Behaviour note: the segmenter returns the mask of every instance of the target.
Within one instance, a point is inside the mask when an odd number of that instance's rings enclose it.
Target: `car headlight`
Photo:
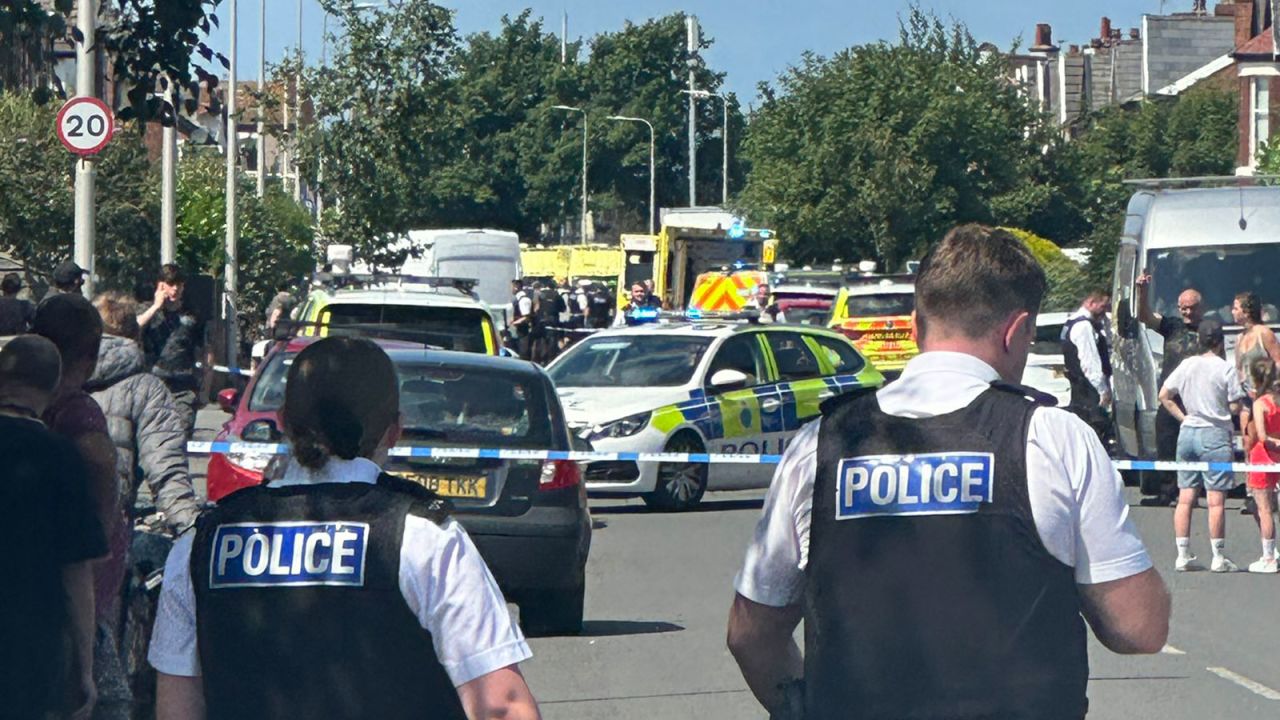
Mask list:
[[[242,469],[257,473],[264,473],[274,456],[264,453],[228,453],[225,458],[232,464]]]
[[[595,426],[591,430],[586,439],[590,441],[608,438],[618,438],[632,436],[644,429],[648,424],[651,414],[646,412]]]

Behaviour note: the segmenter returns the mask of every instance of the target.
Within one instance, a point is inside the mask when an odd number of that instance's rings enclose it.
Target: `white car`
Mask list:
[[[1059,407],[1065,407],[1069,404],[1071,392],[1070,384],[1065,375],[1065,361],[1062,353],[1061,338],[1063,327],[1070,314],[1063,312],[1038,314],[1036,338],[1032,345],[1022,380],[1022,384],[1052,396],[1056,399]]]
[[[549,365],[548,373],[556,385],[571,431],[602,452],[649,452],[779,454],[803,424],[819,414],[819,405],[830,397],[862,387],[878,387],[884,379],[842,335],[821,328],[712,322],[657,324],[601,331],[571,348]],[[585,474],[588,490],[594,494],[641,496],[652,507],[680,510],[696,506],[706,490],[768,487],[775,466],[763,464],[659,463],[621,460],[588,463]]]

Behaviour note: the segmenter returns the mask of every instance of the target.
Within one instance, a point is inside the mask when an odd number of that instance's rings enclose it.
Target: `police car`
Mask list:
[[[708,321],[641,325],[601,332],[574,346],[549,366],[548,372],[555,383],[571,430],[603,452],[647,452],[779,454],[802,425],[818,415],[821,402],[840,393],[883,384],[883,377],[842,335],[819,328]],[[682,510],[697,506],[705,491],[768,487],[774,466],[762,464],[642,463],[630,461],[598,461],[587,464],[585,478],[591,494],[641,496],[652,508]]]
[[[914,278],[909,275],[851,277],[834,301],[829,326],[847,336],[861,352],[881,370],[894,376],[901,372],[907,362],[919,352],[915,341],[911,315],[915,306]]]

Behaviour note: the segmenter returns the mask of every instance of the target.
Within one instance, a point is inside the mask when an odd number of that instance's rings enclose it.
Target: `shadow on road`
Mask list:
[[[691,513],[718,512],[740,510],[760,510],[763,506],[764,498],[749,498],[743,499],[703,501],[694,509],[682,512]],[[654,510],[643,504],[619,504],[617,505],[593,505],[590,512],[594,515],[612,514],[616,515],[629,514],[669,514],[662,511]]]
[[[591,620],[583,622],[581,637],[612,637],[669,633],[683,631],[685,627],[662,621]]]

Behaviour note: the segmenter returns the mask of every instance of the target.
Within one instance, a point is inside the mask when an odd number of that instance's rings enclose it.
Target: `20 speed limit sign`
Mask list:
[[[108,106],[99,99],[90,97],[78,97],[70,100],[59,111],[56,121],[56,128],[59,139],[71,152],[80,155],[92,155],[101,151],[111,138],[114,131],[113,115]]]

